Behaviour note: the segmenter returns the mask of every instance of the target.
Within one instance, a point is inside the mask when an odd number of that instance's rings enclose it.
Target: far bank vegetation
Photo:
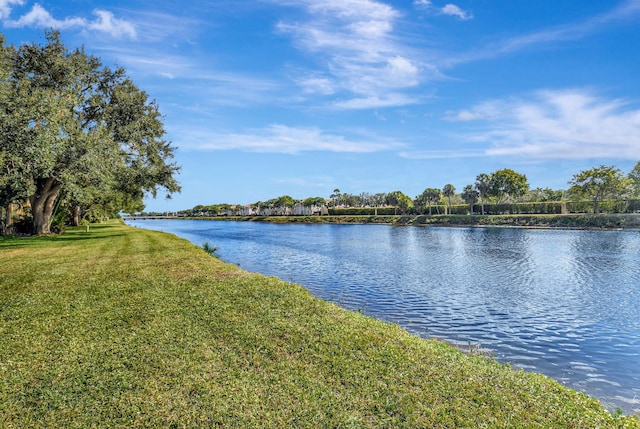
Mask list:
[[[575,174],[569,182],[569,188],[565,190],[555,190],[547,188],[531,188],[526,176],[511,169],[502,169],[489,174],[479,174],[473,184],[469,184],[459,191],[451,184],[446,184],[442,187],[428,187],[419,195],[412,198],[400,191],[373,194],[366,192],[353,194],[334,189],[329,198],[315,197],[297,200],[287,195],[246,205],[228,204],[198,205],[192,208],[171,213],[140,213],[151,216],[169,215],[181,217],[222,217],[241,216],[245,217],[288,216],[429,216],[508,215],[545,215],[619,213],[640,213],[640,161],[627,175],[614,166],[603,165]]]

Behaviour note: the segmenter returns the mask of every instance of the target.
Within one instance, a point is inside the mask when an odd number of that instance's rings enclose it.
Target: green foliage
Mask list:
[[[517,214],[561,214],[566,212],[566,205],[561,202],[549,202],[535,203],[531,203],[522,203],[500,204],[489,204],[485,205],[485,214],[490,215]]]
[[[309,197],[311,198],[307,198],[302,201],[302,205],[306,207],[317,206],[324,206],[326,203],[324,198],[320,197]]]
[[[477,191],[480,198],[481,204],[481,214],[484,215],[485,213],[484,207],[485,201],[491,189],[492,183],[492,179],[490,175],[485,173],[482,173],[477,176],[475,181],[474,186]]]
[[[2,79],[0,89],[0,125],[3,130],[0,140],[0,203],[29,200],[33,215],[35,231],[40,234],[49,232],[55,207],[60,204],[58,197],[64,193],[65,203],[86,212],[98,205],[109,212],[140,207],[145,192],[154,196],[161,187],[170,194],[180,189],[173,176],[179,168],[169,160],[173,157],[173,148],[163,139],[164,131],[157,105],[127,78],[123,69],[112,70],[102,65],[99,59],[79,49],[70,51],[63,45],[57,32],[46,32],[47,44],[26,43],[18,48],[2,46]]]
[[[598,202],[597,213],[632,213],[638,210],[639,205],[638,200],[604,200]],[[594,201],[574,201],[566,203],[568,213],[595,213],[596,211]]]
[[[606,199],[618,199],[624,191],[628,184],[620,170],[612,166],[601,165],[574,175],[572,179],[569,183],[571,187],[569,190],[570,194],[579,198],[589,198],[593,203],[593,214],[599,213],[600,202]]]
[[[417,211],[421,213],[428,207],[429,215],[432,215],[432,206],[439,203],[442,197],[442,193],[440,189],[434,188],[427,188],[418,196],[417,196],[414,202],[414,207],[415,205]]]
[[[217,246],[214,246],[210,245],[208,242],[204,242],[202,246],[203,250],[210,255],[216,258],[219,258],[218,254],[217,256],[217,251],[219,250]]]
[[[549,188],[536,188],[528,192],[525,199],[528,202],[547,202],[560,201],[563,199],[564,193],[562,190],[553,190]]]
[[[329,215],[335,216],[356,215],[364,216],[383,215],[395,215],[397,211],[394,207],[380,207],[376,208],[329,208]]]
[[[477,203],[477,202],[479,198],[479,192],[475,189],[474,189],[473,185],[466,185],[463,190],[462,194],[462,198],[465,203],[471,206],[472,206]]]
[[[640,197],[640,160],[634,167],[629,174],[628,177],[630,183],[632,195],[636,198]]]
[[[502,169],[491,174],[490,186],[488,194],[496,199],[499,205],[508,197],[517,198],[525,195],[529,189],[529,186],[525,175],[518,173],[511,169]]]

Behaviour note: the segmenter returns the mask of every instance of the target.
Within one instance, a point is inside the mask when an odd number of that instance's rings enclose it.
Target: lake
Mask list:
[[[534,230],[505,228],[394,227],[385,225],[313,225],[191,220],[135,220],[126,223],[139,227],[170,232],[200,245],[206,242],[217,247],[221,259],[249,270],[303,285],[315,296],[379,319],[396,323],[418,336],[439,338],[462,345],[471,344],[490,349],[498,360],[526,370],[543,373],[572,388],[596,397],[614,411],[618,406],[626,413],[640,412],[640,231],[620,231]]]

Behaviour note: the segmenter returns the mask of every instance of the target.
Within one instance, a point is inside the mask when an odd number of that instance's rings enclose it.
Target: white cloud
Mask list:
[[[388,93],[383,96],[373,96],[358,98],[353,98],[345,100],[339,100],[333,103],[333,106],[340,109],[347,109],[351,110],[360,109],[370,109],[408,105],[417,103],[417,99],[400,94]]]
[[[419,9],[428,10],[433,10],[440,14],[446,15],[453,16],[465,21],[468,20],[473,19],[473,15],[469,12],[465,11],[458,6],[454,4],[447,4],[442,7],[438,7],[434,6],[430,0],[414,0],[413,4],[415,8]]]
[[[306,74],[323,77],[315,80],[297,79],[307,93],[313,92],[325,95],[347,93],[346,98],[354,98],[352,103],[337,102],[333,105],[343,108],[353,105],[364,109],[362,100],[386,100],[384,105],[394,99],[401,100],[404,105],[408,96],[401,98],[388,96],[404,88],[414,87],[421,84],[423,67],[414,59],[411,50],[401,43],[394,33],[394,27],[401,14],[390,6],[374,0],[331,0],[325,1],[305,0],[294,2],[287,0],[271,0],[278,4],[304,6],[309,15],[306,22],[280,22],[277,27],[281,32],[292,36],[296,45],[310,55],[315,55],[324,69]],[[382,107],[382,103],[374,103],[374,107]]]
[[[473,18],[472,14],[463,10],[456,5],[452,4],[447,4],[441,9],[441,13],[457,17],[462,20],[469,20]]]
[[[584,90],[574,90],[556,91],[547,90],[538,92],[530,99],[513,99],[486,103],[468,110],[459,111],[457,115],[452,112],[447,116],[452,118],[457,117],[461,120],[486,120],[482,130],[469,135],[470,140],[480,143],[489,143],[486,155],[505,156],[520,156],[543,159],[579,159],[600,158],[637,159],[640,148],[640,109],[634,108],[622,100],[607,100]]]
[[[417,77],[419,73],[419,69],[408,59],[398,55],[387,60],[387,65],[386,70],[388,73],[388,81],[397,87],[407,86],[408,87],[417,85],[418,83]]]
[[[136,31],[134,25],[124,20],[116,19],[111,12],[103,10],[94,10],[94,13],[97,17],[93,22],[81,17],[68,17],[61,20],[55,18],[45,9],[39,4],[35,4],[30,11],[15,20],[9,20],[8,17],[11,11],[10,4],[22,4],[24,3],[10,0],[0,4],[0,14],[4,14],[5,26],[12,28],[30,27],[43,28],[53,28],[63,30],[72,28],[76,28],[84,30],[92,30],[107,33],[113,37],[118,38],[127,37],[132,39],[136,37]]]
[[[237,134],[217,135],[211,134],[204,130],[188,132],[188,139],[190,143],[180,145],[184,148],[204,151],[221,150],[241,150],[253,152],[272,153],[282,153],[293,154],[303,152],[316,151],[350,153],[367,153],[387,150],[400,146],[394,142],[351,139],[340,135],[326,133],[316,127],[302,128],[291,127],[279,124],[274,124],[261,131],[251,134]]]
[[[134,25],[126,21],[115,18],[112,12],[101,10],[95,10],[94,13],[98,17],[96,21],[90,22],[88,23],[87,28],[110,34],[113,38],[119,38],[124,35],[132,39],[136,38],[136,30]]]
[[[325,95],[331,95],[336,92],[335,83],[330,79],[325,77],[313,76],[309,76],[304,78],[297,80],[298,85],[302,87],[305,93],[309,93]]]
[[[5,19],[9,18],[10,15],[14,5],[19,6],[24,5],[25,0],[0,0],[0,19]]]
[[[10,27],[38,27],[64,29],[75,27],[81,27],[86,26],[86,22],[84,19],[75,17],[62,20],[57,20],[51,16],[52,15],[39,4],[35,4],[30,11],[15,21],[8,21],[4,24]]]
[[[486,153],[481,150],[459,150],[435,150],[413,151],[404,151],[399,153],[399,156],[406,159],[418,160],[419,159],[452,159],[471,158],[486,157]]]
[[[478,110],[472,111],[464,109],[458,112],[452,111],[446,111],[444,119],[448,121],[470,121],[482,119],[486,118],[484,114]]]
[[[445,112],[444,120],[454,122],[462,122],[482,120],[490,120],[499,118],[503,113],[503,105],[495,101],[489,101],[478,104],[471,109],[463,109],[459,111],[449,111]]]
[[[432,2],[429,0],[414,0],[414,7],[421,8],[428,8],[432,7]]]

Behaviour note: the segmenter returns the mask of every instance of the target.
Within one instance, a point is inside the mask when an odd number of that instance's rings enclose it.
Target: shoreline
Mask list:
[[[234,221],[259,222],[286,224],[292,223],[311,224],[374,224],[381,225],[426,227],[430,226],[449,227],[498,227],[534,229],[593,230],[621,230],[640,231],[640,214],[582,214],[548,215],[535,214],[529,215],[516,215],[380,215],[376,216],[366,215],[336,215],[314,216],[230,216],[206,217],[152,216],[126,216],[122,220],[151,220],[156,219]]]

